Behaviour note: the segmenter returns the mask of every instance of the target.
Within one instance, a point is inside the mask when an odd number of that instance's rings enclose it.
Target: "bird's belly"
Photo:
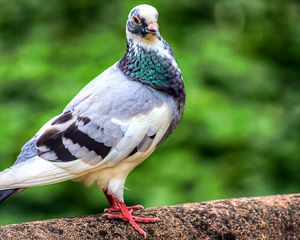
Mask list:
[[[109,163],[103,165],[91,172],[77,179],[82,181],[87,185],[92,185],[95,181],[99,188],[104,189],[106,189],[109,181],[113,179],[118,180],[125,180],[128,174],[138,165],[142,162],[155,150],[155,146],[151,146],[147,151],[143,152],[139,152],[113,165]]]

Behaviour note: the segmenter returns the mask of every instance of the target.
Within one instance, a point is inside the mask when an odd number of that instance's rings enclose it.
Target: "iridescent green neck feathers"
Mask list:
[[[180,95],[184,94],[182,78],[180,71],[175,60],[172,52],[168,45],[163,41],[161,41],[162,47],[158,48],[151,47],[147,47],[129,42],[127,51],[124,57],[120,60],[119,65],[121,70],[128,78],[132,80],[141,82],[153,88],[167,93],[175,97],[180,97]]]

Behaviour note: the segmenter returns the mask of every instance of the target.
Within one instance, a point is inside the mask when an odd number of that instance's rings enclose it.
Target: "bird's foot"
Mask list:
[[[135,222],[146,223],[155,223],[159,221],[159,220],[160,219],[156,218],[140,217],[131,215],[131,217]],[[104,214],[104,216],[110,219],[119,219],[124,221],[128,221],[129,220],[128,217],[125,216],[121,214],[115,214],[108,213]],[[133,211],[129,211],[130,215],[132,212]]]
[[[119,213],[108,213],[104,214],[104,216],[110,219],[119,219],[124,221],[128,221],[130,225],[146,239],[147,235],[145,231],[141,228],[138,226],[137,222],[146,223],[154,223],[159,221],[159,219],[157,218],[152,218],[133,216],[132,213],[133,211],[141,208],[140,206],[136,206],[128,207],[122,202],[116,202],[117,207],[112,207],[113,211],[111,212],[119,211]]]
[[[116,206],[112,207],[104,209],[104,212],[107,213],[118,212],[122,211],[117,207]],[[134,205],[132,206],[127,206],[125,207],[129,210],[128,211],[134,210],[132,211],[139,210],[143,209],[145,208],[141,205]]]

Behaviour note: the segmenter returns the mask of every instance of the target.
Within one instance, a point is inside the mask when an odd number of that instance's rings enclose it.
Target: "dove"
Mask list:
[[[158,219],[138,216],[134,215],[135,210],[143,207],[139,205],[133,206],[126,206],[124,199],[124,187],[127,176],[134,168],[145,160],[171,133],[178,125],[183,115],[185,103],[185,92],[182,75],[172,50],[159,32],[158,17],[158,11],[152,6],[143,4],[135,7],[130,11],[126,24],[126,30],[127,50],[122,58],[91,81],[77,94],[59,115],[52,118],[24,145],[14,165],[0,172],[0,203],[16,193],[30,187],[52,184],[68,180],[81,180],[87,185],[95,183],[105,195],[110,205],[105,211],[105,216],[110,219],[120,219],[128,222],[132,227],[146,238],[147,234],[137,223],[155,223]]]

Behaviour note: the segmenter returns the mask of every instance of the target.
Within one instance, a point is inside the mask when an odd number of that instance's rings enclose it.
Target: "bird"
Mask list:
[[[143,4],[135,7],[130,11],[126,24],[126,51],[122,58],[91,81],[70,101],[61,113],[48,121],[22,148],[14,164],[0,173],[0,203],[17,193],[31,187],[57,183],[69,180],[78,180],[83,182],[87,185],[96,184],[105,195],[110,206],[105,212],[108,219],[119,219],[127,222],[140,234],[146,238],[147,234],[137,223],[155,223],[160,219],[134,216],[135,210],[144,208],[140,205],[126,206],[124,199],[124,191],[126,178],[131,171],[153,153],[156,148],[167,138],[178,125],[182,118],[185,105],[185,91],[182,74],[173,51],[167,42],[160,34],[158,22],[158,10],[151,5]]]

